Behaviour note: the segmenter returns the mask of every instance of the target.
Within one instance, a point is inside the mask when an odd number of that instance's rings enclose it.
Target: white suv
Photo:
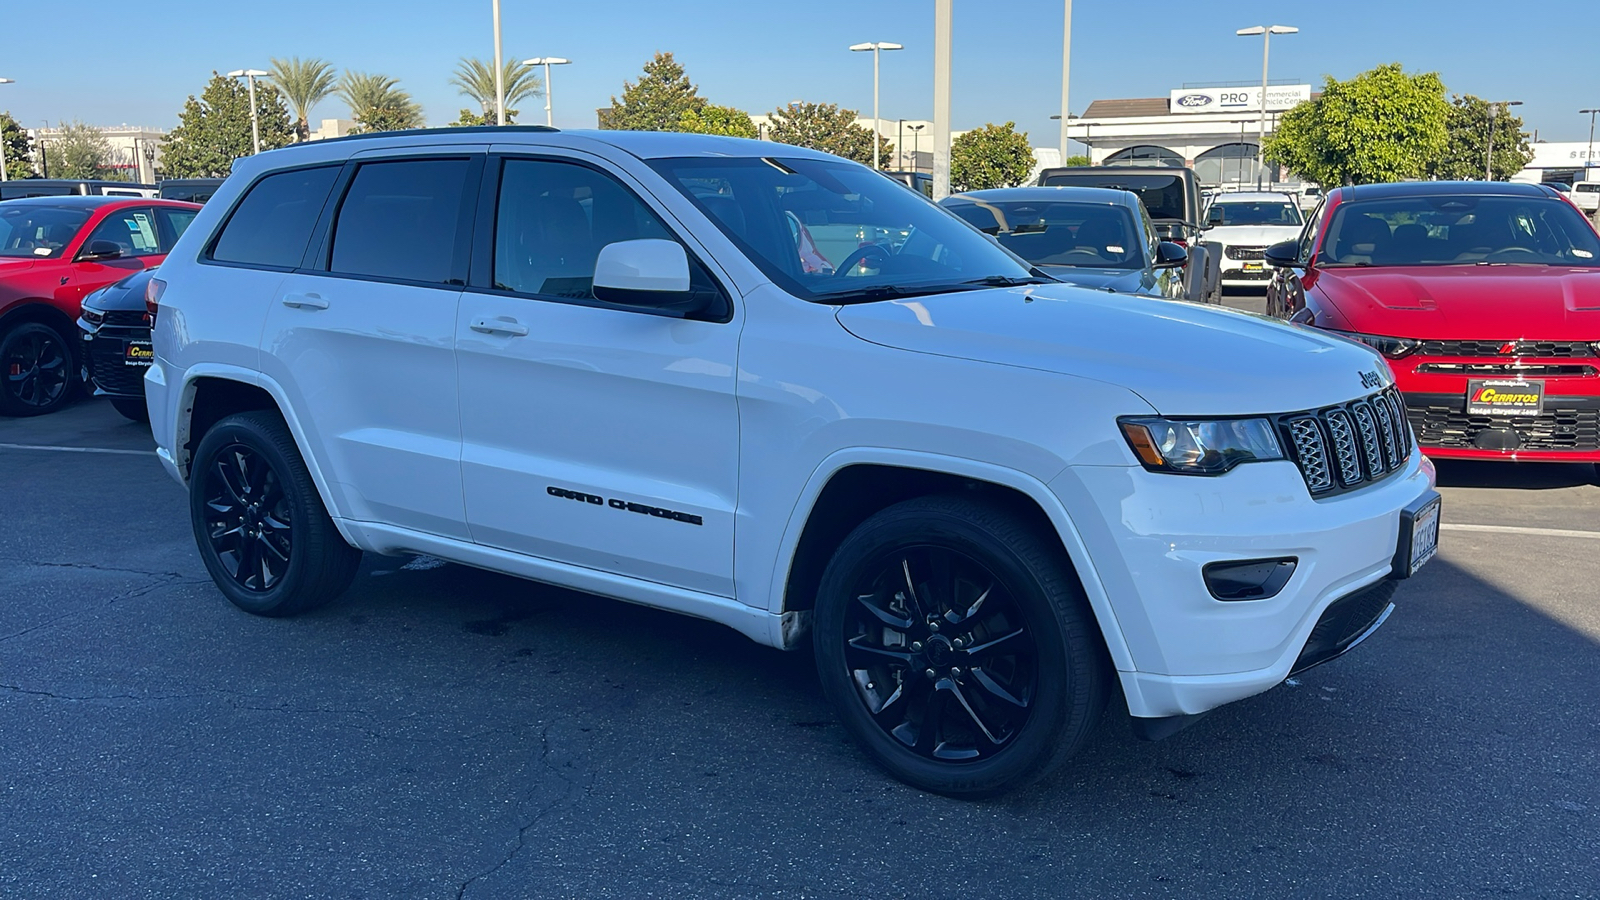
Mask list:
[[[1154,738],[1353,647],[1389,615],[1394,587],[1431,556],[1438,532],[1432,470],[1415,448],[1383,359],[1359,343],[1230,311],[1077,288],[1052,281],[924,197],[857,164],[783,144],[681,134],[555,131],[527,127],[425,131],[316,142],[244,159],[171,253],[148,294],[157,322],[147,394],[161,461],[189,490],[196,543],[222,594],[250,613],[284,616],[330,601],[352,582],[361,553],[417,553],[714,620],[775,648],[814,647],[822,684],[848,729],[897,778],[953,796],[989,795],[1033,780],[1081,746],[1116,689],[1142,736]]]
[[[1220,256],[1222,284],[1230,286],[1265,286],[1272,276],[1264,261],[1265,249],[1274,244],[1298,238],[1305,221],[1300,206],[1291,195],[1275,192],[1233,192],[1217,194],[1211,201],[1206,214],[1207,229],[1200,240]]]

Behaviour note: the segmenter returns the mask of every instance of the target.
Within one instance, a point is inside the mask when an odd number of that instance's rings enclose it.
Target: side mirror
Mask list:
[[[687,252],[678,242],[661,239],[636,239],[607,244],[598,254],[593,282],[593,292],[596,299],[625,306],[654,309],[686,316],[704,311],[710,303],[706,293],[692,290]]]
[[[122,247],[115,242],[106,240],[96,240],[90,242],[86,251],[80,253],[77,258],[78,261],[99,261],[119,259],[122,255]]]
[[[1263,258],[1266,264],[1278,268],[1299,268],[1299,243],[1296,239],[1271,245],[1265,249]]]
[[[1162,240],[1158,245],[1153,268],[1166,269],[1182,267],[1187,264],[1188,256],[1186,248],[1176,243]]]

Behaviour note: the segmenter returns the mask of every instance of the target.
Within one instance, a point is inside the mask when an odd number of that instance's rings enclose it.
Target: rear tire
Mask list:
[[[289,431],[275,412],[253,411],[225,417],[207,432],[195,452],[189,487],[192,526],[201,557],[219,589],[233,604],[252,614],[277,617],[297,614],[327,604],[351,584],[360,562],[361,552],[345,543],[328,514]]]
[[[73,399],[78,383],[72,345],[56,328],[38,322],[23,322],[0,334],[0,415],[19,417],[42,415],[55,412]]]
[[[109,399],[114,409],[123,416],[134,422],[149,423],[150,419],[147,406],[144,398],[120,397],[113,397]]]
[[[814,651],[823,688],[846,727],[862,748],[893,776],[923,790],[963,798],[991,796],[1025,786],[1055,769],[1085,743],[1107,704],[1109,664],[1090,608],[1059,546],[1005,508],[953,495],[913,499],[882,510],[855,529],[841,544],[823,575],[815,609]]]

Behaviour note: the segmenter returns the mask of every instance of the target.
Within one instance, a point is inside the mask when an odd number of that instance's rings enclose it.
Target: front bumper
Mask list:
[[[1133,716],[1151,718],[1191,716],[1271,688],[1308,663],[1316,628],[1335,605],[1389,579],[1400,538],[1402,511],[1433,491],[1432,467],[1415,451],[1404,468],[1380,482],[1337,496],[1313,500],[1297,467],[1287,462],[1246,464],[1216,478],[1176,476],[1147,472],[1141,468],[1071,467],[1051,484],[1067,508],[1095,511],[1074,519],[1107,595],[1132,665],[1118,673]],[[1295,558],[1295,573],[1276,595],[1259,600],[1221,601],[1208,591],[1201,571],[1208,563],[1267,558]],[[1354,645],[1351,634],[1339,633],[1340,652]]]
[[[78,322],[83,343],[84,376],[85,382],[92,385],[96,396],[139,398],[144,396],[144,376],[150,365],[136,365],[127,363],[127,349],[130,343],[140,343],[148,347],[152,341],[149,327],[106,325],[92,326],[81,318]]]
[[[1407,415],[1418,442],[1428,456],[1436,458],[1515,461],[1524,460],[1556,462],[1600,462],[1600,396],[1546,396],[1542,415],[1529,417],[1495,416],[1467,416],[1464,378],[1461,392],[1447,393],[1402,392],[1407,406]]]

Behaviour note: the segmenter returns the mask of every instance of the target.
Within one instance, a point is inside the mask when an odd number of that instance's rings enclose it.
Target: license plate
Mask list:
[[[1435,499],[1416,515],[1412,522],[1408,575],[1414,575],[1418,570],[1435,556],[1438,548],[1439,518],[1441,503],[1439,499]]]
[[[1470,416],[1497,416],[1532,417],[1541,415],[1544,393],[1544,381],[1515,379],[1511,380],[1470,380],[1466,396],[1466,413]]]
[[[1263,270],[1263,263],[1257,262],[1247,262],[1243,264],[1243,271],[1250,272],[1258,272]]]
[[[125,350],[124,363],[129,366],[150,366],[153,361],[153,348],[151,342],[145,341],[133,341],[128,343]]]

